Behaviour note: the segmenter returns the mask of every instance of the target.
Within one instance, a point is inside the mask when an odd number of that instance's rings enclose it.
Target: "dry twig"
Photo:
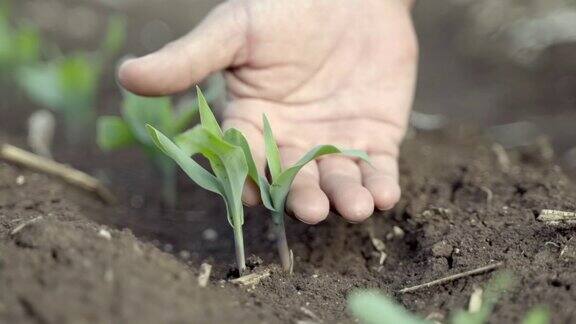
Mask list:
[[[85,173],[65,165],[29,152],[8,144],[4,144],[0,149],[0,158],[8,162],[21,165],[30,169],[50,175],[58,177],[70,184],[91,192],[95,193],[105,202],[113,205],[116,201],[115,196],[97,179]]]
[[[410,287],[404,288],[398,291],[400,293],[404,293],[416,291],[421,289],[430,287],[442,284],[456,280],[461,278],[491,271],[502,266],[504,262],[498,262],[493,264],[467,271],[435,280],[422,284]]]
[[[15,227],[10,233],[10,235],[15,235],[27,226],[37,222],[43,219],[43,216],[39,216],[24,222]]]
[[[248,286],[257,284],[262,280],[270,276],[270,272],[271,271],[267,270],[259,273],[254,273],[243,276],[236,279],[230,280],[231,283],[240,285],[244,286]]]
[[[545,209],[540,212],[540,214],[537,218],[538,221],[554,223],[552,222],[576,222],[576,213],[574,212],[566,212],[568,211],[553,210]]]

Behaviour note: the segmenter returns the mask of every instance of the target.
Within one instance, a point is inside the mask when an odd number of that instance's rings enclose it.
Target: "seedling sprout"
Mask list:
[[[162,197],[165,204],[170,207],[175,207],[177,199],[176,176],[177,175],[175,162],[158,149],[147,132],[146,124],[152,125],[164,133],[167,137],[172,138],[181,133],[194,122],[198,115],[198,98],[182,100],[174,107],[170,97],[159,97],[153,98],[137,96],[123,89],[123,99],[121,107],[121,116],[102,116],[98,118],[97,127],[97,143],[103,151],[113,151],[135,146],[140,148],[147,156],[152,165],[162,177]],[[214,76],[209,79],[206,97],[209,102],[215,101],[223,95],[223,81],[218,76]]]
[[[148,131],[156,146],[165,154],[175,161],[189,177],[201,187],[222,196],[226,204],[228,220],[233,229],[237,264],[240,274],[246,269],[242,227],[244,222],[244,212],[241,197],[243,188],[248,172],[248,168],[243,150],[239,147],[231,144],[225,140],[223,132],[211,111],[205,98],[199,88],[197,87],[201,124],[176,137],[174,142],[161,132],[151,125],[147,125]],[[209,162],[213,173],[206,170],[191,157],[197,154],[204,156]]]
[[[265,207],[271,211],[272,220],[277,241],[277,247],[283,270],[291,273],[293,266],[293,257],[287,241],[284,222],[286,200],[291,186],[297,174],[305,165],[319,157],[324,155],[335,154],[340,154],[368,161],[368,157],[365,152],[357,150],[342,150],[332,145],[324,145],[316,146],[308,152],[294,165],[284,169],[281,164],[279,150],[267,117],[263,115],[264,135],[266,156],[271,178],[270,183],[263,175],[259,175],[248,143],[244,136],[237,130],[228,130],[224,137],[230,142],[242,148],[246,156],[246,160],[248,164],[250,178],[257,184],[260,190],[262,201]]]

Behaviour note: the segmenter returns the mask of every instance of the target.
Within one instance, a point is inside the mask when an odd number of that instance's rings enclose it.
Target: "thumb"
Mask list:
[[[158,51],[140,58],[127,60],[119,68],[119,79],[121,84],[130,91],[140,95],[151,96],[167,95],[183,91],[202,80],[211,73],[239,63],[238,59],[244,46],[247,21],[247,16],[244,9],[235,2],[225,2],[217,7],[191,32],[185,36],[167,45]]]

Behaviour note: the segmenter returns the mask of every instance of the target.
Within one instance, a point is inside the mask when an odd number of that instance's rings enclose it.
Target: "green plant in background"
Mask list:
[[[238,131],[233,129],[228,131],[224,136],[226,140],[242,148],[245,154],[248,165],[250,178],[258,185],[263,203],[266,208],[271,211],[272,219],[276,236],[278,251],[283,269],[288,272],[292,272],[293,262],[292,252],[289,248],[286,236],[284,222],[286,201],[291,185],[299,171],[307,164],[312,161],[321,156],[331,154],[343,154],[351,157],[358,158],[368,161],[368,157],[365,152],[357,150],[342,150],[332,145],[324,145],[316,146],[308,152],[295,164],[285,169],[282,168],[280,156],[278,147],[268,120],[264,115],[263,120],[266,157],[271,178],[271,182],[268,181],[265,176],[258,173],[248,142],[242,134]]]
[[[148,134],[146,124],[152,125],[171,138],[184,131],[190,124],[197,114],[198,108],[194,102],[174,109],[171,98],[167,97],[149,98],[138,96],[124,90],[121,108],[121,116],[100,116],[97,123],[97,144],[103,151],[112,151],[137,146],[146,154],[154,168],[158,171],[162,178],[162,199],[170,207],[174,207],[177,199],[176,182],[176,164],[157,148]]]
[[[194,122],[198,115],[198,98],[182,100],[174,107],[172,99],[168,97],[158,97],[154,98],[137,96],[123,89],[123,100],[121,106],[121,116],[102,116],[97,119],[97,144],[102,150],[107,152],[125,149],[129,147],[138,147],[149,159],[152,165],[162,177],[162,197],[165,204],[170,207],[175,207],[177,200],[176,178],[177,174],[175,162],[158,149],[150,137],[146,128],[147,123],[159,130],[169,138],[173,138],[184,131]],[[206,98],[207,102],[214,102],[221,98],[225,90],[223,80],[220,76],[216,75],[209,78]]]
[[[348,307],[351,313],[364,324],[394,324],[398,323],[415,324],[430,324],[431,322],[423,319],[411,313],[390,298],[376,291],[370,290],[360,290],[352,293],[348,300]],[[496,275],[487,285],[486,289],[482,295],[481,304],[478,310],[473,312],[461,310],[454,313],[450,318],[448,323],[455,324],[481,324],[487,322],[501,294],[512,286],[513,280],[512,276],[508,272],[504,272]],[[522,324],[547,324],[550,322],[548,313],[544,308],[538,307],[530,311],[523,320]]]
[[[31,25],[21,25],[14,28],[10,22],[11,12],[9,1],[3,0],[0,4],[0,73],[2,81],[7,81],[16,71],[22,67],[36,63],[40,58],[41,37],[39,31]]]
[[[230,144],[225,140],[223,132],[211,111],[205,98],[198,87],[198,96],[201,124],[176,137],[174,142],[161,132],[151,125],[147,125],[148,131],[155,144],[162,152],[175,161],[190,178],[201,187],[222,196],[226,204],[228,221],[233,228],[237,264],[240,274],[246,269],[242,226],[244,222],[244,212],[241,197],[243,188],[248,172],[248,168],[244,154],[240,147]],[[213,173],[206,170],[191,157],[199,153],[208,160]]]
[[[95,109],[99,83],[105,67],[119,51],[124,43],[126,31],[126,21],[122,16],[116,15],[110,18],[106,34],[98,50],[94,52],[78,52],[67,55],[61,55],[51,60],[28,66],[19,70],[17,74],[17,81],[33,101],[62,114],[64,120],[68,142],[75,144],[87,139],[92,132],[95,119]]]

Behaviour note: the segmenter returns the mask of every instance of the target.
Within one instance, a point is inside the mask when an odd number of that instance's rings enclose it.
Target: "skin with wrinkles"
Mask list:
[[[397,161],[398,148],[406,129],[414,91],[417,66],[417,42],[411,21],[409,1],[395,0],[239,0],[225,2],[216,8],[192,32],[155,53],[125,62],[118,71],[121,82],[129,90],[142,95],[166,95],[182,91],[199,82],[212,72],[224,70],[230,101],[224,113],[224,127],[236,127],[244,133],[253,148],[256,161],[261,171],[265,169],[264,144],[262,130],[262,114],[266,113],[274,130],[284,165],[289,167],[314,145],[325,144],[365,150],[370,155],[373,166],[341,156],[328,156],[306,166],[295,179],[286,206],[298,219],[310,224],[318,223],[327,217],[331,205],[349,222],[359,222],[370,216],[376,207],[381,210],[391,209],[400,198]],[[259,202],[258,190],[253,183],[247,183],[243,197],[246,204],[253,205]]]

